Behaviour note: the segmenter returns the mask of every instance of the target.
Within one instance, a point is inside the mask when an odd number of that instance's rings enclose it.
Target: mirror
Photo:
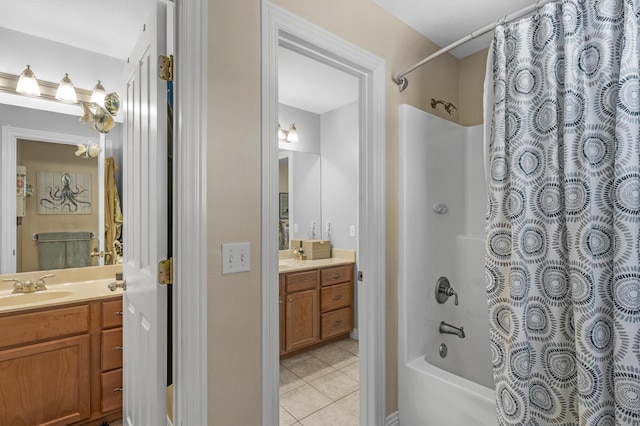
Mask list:
[[[288,248],[290,239],[322,239],[321,224],[321,200],[322,196],[321,183],[321,159],[320,154],[285,150],[280,152],[280,166],[279,185],[281,194],[286,193],[288,200],[288,211],[287,218],[280,217],[279,233],[281,250]]]
[[[81,232],[91,237],[87,243],[71,243],[99,252],[104,250],[104,167],[106,155],[112,154],[113,140],[106,138],[104,134],[90,133],[78,123],[76,117],[0,104],[3,119],[20,114],[24,125],[37,125],[43,128],[54,127],[46,123],[64,124],[66,131],[74,131],[84,136],[2,125],[3,162],[0,174],[0,194],[6,202],[2,206],[0,213],[0,233],[2,240],[0,263],[2,274],[42,270],[41,260],[45,269],[61,269],[55,261],[43,259],[46,254],[38,252],[45,246],[37,244],[38,237],[56,232]],[[112,263],[115,258],[108,256],[103,257],[87,255],[84,249],[77,260],[68,263],[68,267],[93,266]],[[16,173],[18,165],[24,167],[26,185],[23,197],[17,196]],[[101,148],[96,157],[75,154],[79,145]],[[66,173],[69,177],[66,187],[60,178]]]
[[[0,92],[0,117],[2,161],[0,168],[0,196],[4,202],[0,204],[0,274],[11,274],[21,269],[16,263],[30,269],[39,262],[34,261],[35,252],[26,249],[36,247],[32,234],[55,231],[55,227],[46,229],[31,227],[38,219],[47,216],[47,222],[64,217],[68,223],[59,225],[58,231],[78,230],[95,232],[90,247],[104,250],[103,224],[99,216],[103,212],[104,158],[113,157],[121,167],[123,155],[122,142],[122,113],[116,115],[116,126],[105,136],[93,130],[90,126],[79,121],[84,112],[80,105],[64,103],[36,97],[18,95],[11,87],[5,87]],[[44,215],[28,211],[26,217],[22,219],[22,225],[18,225],[16,206],[16,168],[18,162],[19,140],[35,141],[71,151],[68,155],[84,167],[91,160],[75,157],[76,145],[101,144],[101,156],[95,161],[98,170],[91,171],[92,201],[92,214],[98,213],[98,221],[90,224],[79,223],[77,228],[71,228],[70,223],[80,222],[88,215]],[[58,83],[67,72],[79,93],[89,93],[99,79],[107,92],[124,93],[123,70],[126,59],[116,54],[104,55],[101,46],[93,41],[92,47],[76,47],[87,38],[76,37],[67,44],[41,33],[41,38],[32,34],[41,29],[28,22],[14,22],[12,28],[0,27],[0,38],[13,41],[0,46],[0,54],[3,59],[0,72],[17,76],[29,64],[42,88],[48,82]],[[35,179],[38,171],[66,171],[46,169],[39,166],[27,167],[27,184],[32,185],[33,194],[26,202],[27,206],[38,197]],[[122,194],[120,166],[116,178],[119,194]],[[100,264],[105,260],[92,257],[89,265]],[[79,192],[71,181],[67,194]],[[64,202],[60,195],[63,190],[61,181],[57,202]],[[26,262],[17,258],[23,254],[29,257]],[[17,239],[18,234],[22,234],[20,246]],[[124,42],[123,47],[130,50]]]
[[[88,245],[90,249],[104,250],[104,156],[111,154],[113,141],[81,125],[75,116],[0,104],[1,121],[42,128],[61,128],[70,133],[60,133],[43,130],[9,126],[3,123],[2,130],[2,169],[0,173],[0,195],[5,201],[0,208],[0,234],[2,238],[0,250],[0,274],[41,270],[37,239],[39,234],[55,231],[84,231],[94,234]],[[62,183],[49,185],[53,190],[45,197],[38,193],[38,173],[44,179],[53,177],[53,172],[69,172],[75,180],[79,174],[89,177],[87,183],[70,181],[66,189]],[[31,189],[24,198],[24,217],[19,218],[17,209],[22,200],[17,194],[16,175],[17,165],[26,166],[26,183]],[[76,157],[77,145],[100,146],[100,152],[96,158]],[[90,256],[88,264],[84,261],[76,264],[90,266],[104,265],[104,258]],[[48,201],[40,202],[41,197]],[[45,269],[60,269],[49,267]]]

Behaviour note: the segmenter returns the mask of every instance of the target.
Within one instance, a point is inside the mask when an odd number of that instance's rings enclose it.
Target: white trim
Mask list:
[[[207,2],[195,0],[178,0],[175,9],[176,39],[174,109],[174,196],[173,241],[174,269],[173,306],[174,402],[174,422],[175,426],[208,424],[207,323],[207,266],[206,177],[207,55],[207,31],[208,19]]]
[[[277,47],[281,45],[353,75],[360,81],[359,202],[357,263],[364,276],[364,282],[358,282],[358,316],[360,355],[360,425],[384,425],[386,409],[385,266],[385,86],[385,61],[267,1],[263,0],[262,5],[262,235],[262,376],[262,425],[278,425],[279,342],[278,335],[278,273],[277,228],[278,220],[277,207],[278,145],[276,135],[278,122],[277,81]]]
[[[15,195],[17,148],[17,139],[22,139],[70,145],[87,144],[87,142],[98,143],[102,146],[101,139],[67,134],[15,127],[4,125],[2,129],[1,149],[0,188],[0,193],[3,197],[3,201],[0,205],[0,274],[10,274],[16,272],[15,256],[16,246],[16,200],[14,196],[8,196],[8,194]],[[98,171],[103,181],[105,154],[102,148],[98,157]],[[98,208],[104,217],[104,198],[100,196]],[[100,241],[103,241],[102,234],[102,228],[98,229]]]

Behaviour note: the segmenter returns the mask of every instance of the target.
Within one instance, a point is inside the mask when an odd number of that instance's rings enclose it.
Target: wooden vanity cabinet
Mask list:
[[[286,305],[285,312],[285,353],[315,344],[319,340],[318,309],[318,270],[312,270],[310,271],[296,272],[285,275],[285,301]]]
[[[88,304],[47,310],[36,310],[0,316],[0,329],[2,333],[0,340],[0,393],[5,410],[0,410],[0,424],[7,425],[20,424],[37,425],[41,424],[54,425],[66,425],[86,419],[90,416],[89,388],[90,384],[90,310]]]
[[[121,410],[122,406],[122,387],[123,377],[122,373],[123,359],[123,338],[122,334],[123,312],[122,298],[114,300],[106,301],[101,303],[101,315],[100,370],[100,411],[104,413],[116,410]]]
[[[353,278],[354,264],[344,265],[280,274],[280,355],[289,355],[340,337],[345,337],[353,328]]]
[[[99,320],[103,311],[103,302],[93,301],[56,307],[43,308],[11,313],[0,314],[0,391],[3,406],[7,409],[0,410],[0,425],[11,425],[16,424],[58,426],[99,424],[104,420],[113,420],[121,417],[121,392],[118,393],[119,403],[101,406],[100,381],[102,358],[100,354],[103,321]],[[108,338],[116,342],[116,325],[109,325],[111,333]],[[121,303],[121,296],[104,303]],[[111,371],[119,373],[121,384],[122,372],[121,366]],[[114,366],[112,359],[106,359],[108,365]]]
[[[353,302],[353,264],[321,269],[321,305],[320,309],[321,315],[321,339],[327,339],[348,333],[353,329],[353,319],[354,315]]]

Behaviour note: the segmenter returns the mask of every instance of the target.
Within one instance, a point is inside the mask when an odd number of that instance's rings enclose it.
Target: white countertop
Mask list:
[[[108,298],[116,296],[122,297],[123,289],[117,289],[113,292],[108,289],[108,285],[115,277],[113,272],[119,268],[113,267],[100,267],[104,268],[98,273],[94,270],[91,277],[87,276],[87,271],[82,272],[86,278],[78,275],[79,272],[58,270],[55,277],[45,279],[47,290],[27,293],[18,293],[12,294],[13,283],[2,282],[0,288],[0,314],[19,312],[38,308],[53,307]],[[27,278],[33,282],[37,281],[36,275],[42,276],[47,272],[36,272],[33,277],[24,273],[23,274],[5,275],[1,278],[15,277],[24,282]],[[74,281],[64,282],[65,278]],[[106,278],[105,274],[114,276]]]
[[[343,265],[355,263],[356,257],[355,251],[350,250],[334,249],[332,251],[332,257],[323,259],[305,260],[296,260],[292,258],[292,254],[290,250],[284,250],[280,251],[279,262],[279,273],[284,273],[293,272],[326,267]]]

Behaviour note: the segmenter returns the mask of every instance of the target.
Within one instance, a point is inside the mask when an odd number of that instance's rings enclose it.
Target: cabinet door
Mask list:
[[[9,409],[0,410],[0,425],[36,425],[45,424],[49,426],[66,425],[88,418],[90,413],[89,335],[82,335],[8,350],[0,351],[0,394],[3,398],[2,404]]]
[[[290,351],[316,343],[318,341],[319,329],[319,323],[318,292],[314,289],[286,295],[286,351]]]

